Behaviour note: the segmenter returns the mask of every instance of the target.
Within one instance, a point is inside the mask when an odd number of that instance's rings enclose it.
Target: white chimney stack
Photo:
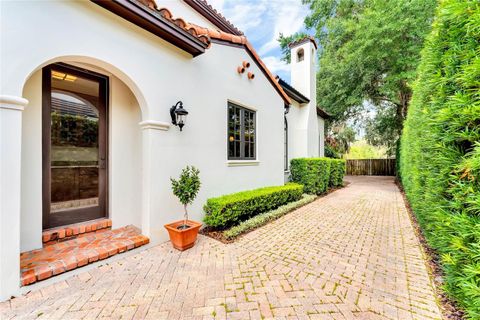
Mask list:
[[[317,113],[316,92],[316,72],[317,46],[313,37],[306,37],[289,44],[291,55],[291,85],[297,90],[310,100],[309,103],[299,106],[298,115],[296,127],[298,131],[297,136],[301,139],[297,143],[304,146],[302,151],[298,147],[295,153],[297,157],[299,155],[305,157],[314,157],[323,156],[323,147],[320,148],[320,139],[323,140],[323,127],[321,135],[319,132],[319,121],[324,121],[318,119]]]
[[[316,55],[317,47],[314,39],[310,37],[306,37],[302,39],[288,44],[291,51],[291,85],[312,101],[316,100]]]

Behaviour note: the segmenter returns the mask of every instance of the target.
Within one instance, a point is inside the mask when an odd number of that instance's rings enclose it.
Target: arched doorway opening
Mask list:
[[[42,229],[106,216],[111,219],[114,227],[132,224],[141,228],[141,187],[142,139],[139,124],[142,120],[142,97],[132,91],[132,84],[124,81],[125,75],[118,75],[118,69],[102,67],[88,63],[74,61],[64,62],[49,64],[33,72],[24,85],[23,96],[31,102],[23,113],[22,138],[22,181],[21,204],[21,252],[42,247]],[[46,214],[61,216],[50,223]],[[49,94],[45,88],[46,82],[50,83]],[[54,179],[45,180],[46,172]],[[51,152],[45,152],[45,147],[49,148]]]

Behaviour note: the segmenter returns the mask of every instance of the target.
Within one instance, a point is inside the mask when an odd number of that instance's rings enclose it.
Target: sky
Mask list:
[[[293,34],[300,31],[305,31],[303,22],[308,13],[308,6],[302,5],[301,0],[208,0],[208,3],[220,12],[231,22],[246,35],[248,39],[269,69],[274,74],[278,75],[283,79],[290,82],[290,66],[281,60],[282,55],[278,41],[279,34],[282,33],[286,36]]]

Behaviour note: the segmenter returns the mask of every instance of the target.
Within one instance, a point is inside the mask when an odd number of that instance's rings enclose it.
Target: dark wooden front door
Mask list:
[[[64,64],[53,64],[44,68],[42,80],[43,92],[42,102],[43,142],[43,229],[95,219],[107,216],[107,119],[108,77],[99,74]]]

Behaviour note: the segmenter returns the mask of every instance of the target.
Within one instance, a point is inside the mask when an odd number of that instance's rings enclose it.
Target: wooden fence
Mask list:
[[[347,171],[347,175],[367,175],[390,176],[396,176],[396,159],[348,159],[346,162]]]

